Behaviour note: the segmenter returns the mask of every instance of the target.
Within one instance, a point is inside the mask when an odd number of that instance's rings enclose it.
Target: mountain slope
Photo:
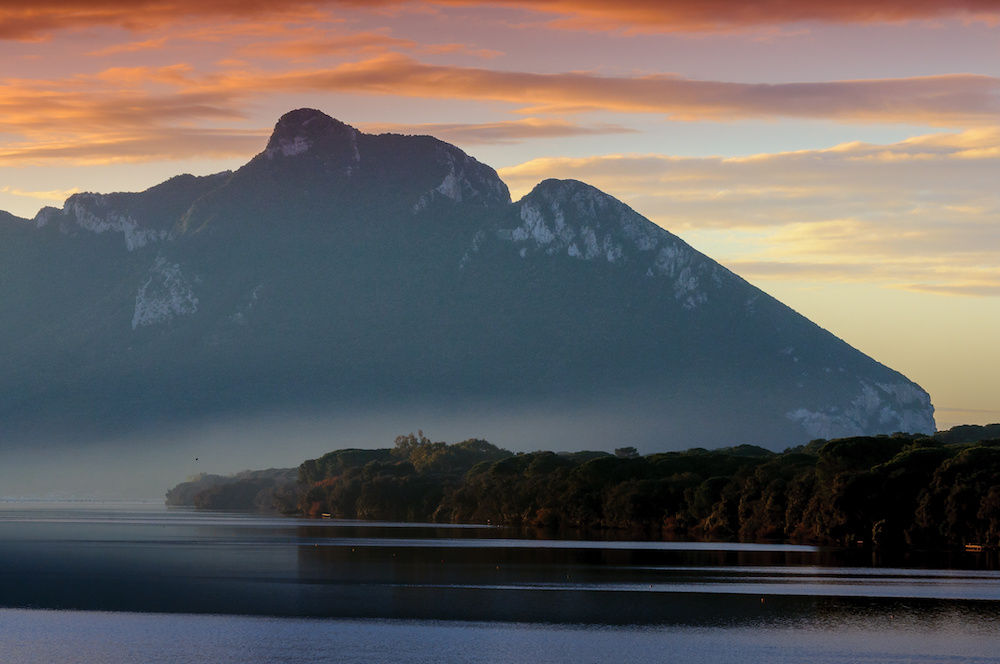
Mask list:
[[[281,117],[265,150],[237,171],[205,177],[180,176],[139,194],[73,195],[61,210],[46,208],[32,221],[0,217],[0,257],[7,268],[0,277],[1,333],[13,342],[0,350],[0,426],[11,432],[42,427],[101,430],[148,427],[212,417],[303,409],[346,412],[412,403],[459,404],[487,417],[531,404],[554,409],[575,407],[634,422],[629,435],[641,437],[650,450],[663,445],[757,443],[780,447],[821,437],[935,429],[928,394],[904,377],[856,351],[608,195],[580,182],[547,180],[516,203],[494,171],[452,146],[429,137],[364,134],[317,111],[302,109]]]

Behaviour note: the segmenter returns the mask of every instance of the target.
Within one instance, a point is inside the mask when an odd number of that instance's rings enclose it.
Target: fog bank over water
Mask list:
[[[22,435],[4,440],[0,454],[0,497],[14,498],[135,499],[161,500],[168,489],[192,475],[206,473],[226,475],[249,469],[293,467],[338,448],[392,448],[396,436],[421,430],[432,440],[453,443],[478,437],[515,452],[540,450],[565,451],[594,450],[612,451],[617,447],[634,446],[643,454],[702,446],[712,448],[751,443],[781,449],[786,446],[753,439],[752,433],[716,430],[711,422],[700,428],[683,417],[683,403],[657,404],[642,398],[622,398],[597,404],[519,404],[506,407],[461,405],[453,408],[416,404],[366,411],[257,415],[207,421],[196,425],[100,436],[75,433]],[[673,428],[661,423],[674,421]]]

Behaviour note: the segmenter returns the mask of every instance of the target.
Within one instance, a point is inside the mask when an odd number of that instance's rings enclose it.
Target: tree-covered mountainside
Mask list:
[[[633,443],[645,452],[676,448],[675,440],[712,448],[738,441],[783,448],[813,439],[935,429],[931,398],[919,386],[812,323],[606,193],[578,181],[546,180],[517,202],[494,171],[453,146],[428,136],[367,135],[316,110],[302,109],[283,115],[263,151],[237,170],[203,177],[179,176],[141,193],[79,194],[29,220],[0,216],[0,437],[43,431],[58,439],[134,434],[214,421],[265,416],[339,416],[417,407],[496,421],[599,413],[600,420],[628,427]],[[577,449],[599,443],[595,440],[572,440]]]
[[[233,510],[232,496],[245,496],[244,509],[269,510],[314,517],[452,523],[483,523],[528,527],[587,529],[622,529],[657,536],[748,541],[783,540],[826,544],[926,548],[1000,544],[1000,438],[984,438],[999,426],[957,428],[931,436],[907,434],[814,441],[779,453],[748,445],[716,450],[697,449],[639,456],[631,446],[608,452],[555,453],[548,451],[514,454],[477,438],[451,445],[414,434],[398,437],[392,449],[343,449],[303,463],[294,482],[286,472],[284,484],[262,486],[255,476],[222,479],[230,489],[221,490],[214,477],[183,483],[168,494],[168,503]],[[963,443],[944,442],[960,435]]]

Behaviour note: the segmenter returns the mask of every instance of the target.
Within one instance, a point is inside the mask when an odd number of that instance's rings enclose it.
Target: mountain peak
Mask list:
[[[0,214],[0,285],[4,314],[0,319],[0,438],[15,427],[133,426],[316,408],[334,415],[376,408],[401,414],[420,404],[493,418],[554,413],[574,424],[584,412],[654,446],[668,437],[702,447],[736,441],[780,447],[845,435],[934,430],[933,408],[925,391],[769,297],[612,196],[576,180],[546,180],[515,204],[494,169],[434,137],[363,133],[314,109],[299,109],[280,117],[265,150],[237,171],[201,178],[179,177],[140,193],[75,194],[62,209],[48,208],[29,225]]]
[[[463,268],[470,263],[487,243],[496,242],[515,250],[520,257],[562,257],[571,261],[612,264],[654,281],[663,279],[684,309],[694,309],[708,302],[731,286],[735,278],[730,272],[694,249],[682,240],[637,213],[622,202],[590,185],[574,180],[549,179],[542,182],[513,206],[514,211],[503,219],[490,239],[483,233],[478,234],[459,264]]]
[[[271,159],[279,155],[289,157],[304,153],[318,147],[325,153],[346,151],[347,156],[354,161],[360,161],[360,155],[357,149],[357,137],[359,133],[356,129],[331,117],[315,109],[303,108],[288,112],[278,120],[266,147],[264,154]]]

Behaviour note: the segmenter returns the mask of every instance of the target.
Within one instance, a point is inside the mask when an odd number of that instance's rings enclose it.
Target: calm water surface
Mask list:
[[[538,539],[496,528],[321,521],[196,512],[149,505],[0,503],[0,662],[620,662],[1000,662],[1000,574],[995,553],[887,557],[861,551],[824,550],[811,547]]]

